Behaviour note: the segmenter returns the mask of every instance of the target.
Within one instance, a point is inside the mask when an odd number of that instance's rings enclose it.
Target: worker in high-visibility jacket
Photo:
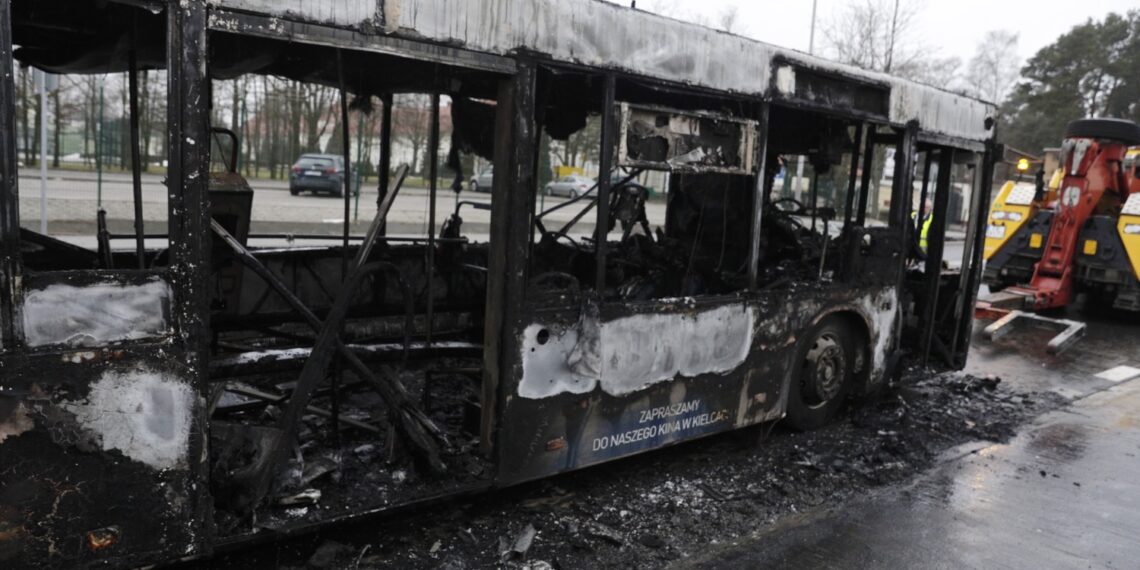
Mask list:
[[[920,251],[925,254],[928,248],[928,238],[933,219],[933,203],[928,199],[925,203],[923,210],[923,219],[920,225],[919,232],[919,241],[918,243]],[[918,216],[918,212],[912,212],[912,220],[916,220]]]

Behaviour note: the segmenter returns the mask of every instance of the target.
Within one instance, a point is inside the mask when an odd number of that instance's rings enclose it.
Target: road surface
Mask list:
[[[1055,331],[1024,329],[1009,342],[993,343],[976,335],[968,372],[999,375],[1007,382],[1028,390],[1048,390],[1072,399],[1072,404],[1036,419],[1008,444],[972,444],[951,451],[937,468],[908,485],[890,488],[844,505],[831,505],[783,521],[679,564],[677,568],[905,568],[926,569],[993,568],[1032,569],[1136,568],[1140,555],[1140,413],[1140,347],[1133,341],[1138,333],[1132,321],[1103,319],[1091,322],[1089,336],[1060,357],[1046,354],[1042,346]]]
[[[251,185],[254,191],[252,219],[254,232],[341,234],[344,217],[344,200],[324,195],[289,195],[287,181],[254,180]],[[53,170],[48,172],[47,191],[47,213],[50,235],[93,235],[99,202],[99,187],[95,173]],[[404,188],[396,199],[389,217],[389,234],[426,236],[429,217],[429,192],[422,188]],[[107,212],[112,233],[132,232],[133,208],[133,193],[130,174],[104,174],[102,186],[102,206]],[[144,220],[148,233],[164,233],[167,216],[167,194],[163,175],[144,174],[142,188]],[[38,228],[40,216],[40,180],[38,170],[22,170],[20,174],[20,216],[24,227]],[[490,194],[464,192],[458,195],[446,188],[438,190],[436,209],[437,234],[444,221],[453,213],[459,200],[490,203]],[[353,232],[363,233],[376,210],[378,191],[374,185],[364,186],[359,202],[359,216],[354,199],[351,218],[354,222]],[[490,212],[465,206],[460,213],[466,233],[487,234],[490,222]],[[559,228],[581,210],[580,206],[571,206],[551,214],[549,219]],[[647,214],[654,225],[664,225],[664,202],[652,202],[647,205]],[[588,235],[593,230],[593,215],[586,215],[571,235]],[[540,207],[547,208],[566,202],[564,198],[540,197]]]

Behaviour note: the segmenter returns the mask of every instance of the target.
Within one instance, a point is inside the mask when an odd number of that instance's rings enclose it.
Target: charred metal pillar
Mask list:
[[[931,212],[926,212],[926,202],[929,196],[929,185],[934,153],[928,150],[925,154],[924,160],[923,175],[920,197],[915,218],[916,231],[921,231],[922,223],[922,219]]]
[[[169,165],[167,184],[169,200],[169,249],[171,260],[169,276],[174,294],[171,315],[176,327],[176,337],[184,352],[182,361],[187,379],[201,398],[208,393],[209,315],[210,287],[206,286],[210,273],[211,232],[208,196],[210,134],[207,29],[207,8],[205,0],[171,0],[167,5],[167,55],[169,104],[167,114]],[[208,427],[205,406],[194,406],[188,457],[203,459],[191,462],[190,469],[199,490],[191,499],[194,503],[191,509],[200,515],[192,524],[198,527],[194,535],[200,549],[212,539],[211,506],[205,487],[209,465],[205,458],[205,437]]]
[[[616,91],[616,75],[607,74],[604,85],[601,133],[601,143],[599,157],[598,202],[597,220],[595,229],[596,243],[596,292],[599,297],[604,296],[607,247],[607,231],[610,216],[609,205],[614,154],[615,130],[614,112]]]
[[[877,129],[875,125],[871,124],[868,127],[863,158],[863,171],[862,175],[856,220],[856,224],[860,226],[865,226],[868,201],[871,191],[871,172],[873,168]]]
[[[9,348],[18,342],[21,333],[16,302],[18,295],[16,290],[20,273],[18,175],[16,141],[15,110],[15,69],[13,55],[10,4],[10,0],[0,0],[0,347]]]
[[[506,396],[500,393],[500,387],[509,384],[507,379],[521,376],[521,362],[517,356],[520,343],[515,331],[525,293],[527,256],[533,197],[526,194],[535,188],[535,176],[532,150],[537,143],[535,92],[537,72],[534,62],[522,60],[515,75],[501,82],[498,91],[496,110],[494,164],[489,263],[485,326],[484,377],[482,394],[481,449],[487,454],[493,450],[496,419]]]
[[[130,133],[134,226],[136,243],[137,264],[139,269],[146,269],[142,187],[141,173],[142,167],[141,163],[138,72],[136,36],[137,32],[132,22],[130,41],[131,45],[128,56],[129,123]]]
[[[426,267],[427,279],[427,332],[426,343],[430,347],[433,338],[434,328],[434,288],[435,262],[436,212],[438,184],[438,171],[440,135],[440,96],[437,92],[432,94],[431,101],[431,113],[429,143],[431,150],[429,156],[429,197],[427,259]]]
[[[769,103],[765,101],[760,104],[760,114],[758,122],[758,137],[755,182],[749,264],[749,288],[755,290],[758,286],[760,249],[764,206],[767,202],[766,189],[766,165],[770,108]]]
[[[343,209],[344,207],[342,254],[342,281],[347,280],[348,266],[350,261],[349,244],[351,233],[351,206],[352,196],[351,157],[347,92],[343,62],[343,50],[337,49],[337,64],[340,100],[340,110],[342,154],[345,165],[343,173]]]
[[[342,50],[337,49],[337,63],[340,103],[341,138],[343,158],[345,166],[343,172],[343,206],[344,212],[342,246],[342,288],[347,287],[349,278],[351,222],[350,217],[353,196],[352,183],[351,142],[346,81]],[[340,405],[339,401],[343,372],[342,359],[338,356],[334,358],[331,376],[331,411],[332,421],[330,422],[335,444],[339,449],[340,441]]]
[[[937,309],[941,283],[941,276],[947,218],[947,214],[954,161],[954,149],[945,147],[939,152],[938,176],[932,213],[931,227],[929,232],[924,275],[926,282],[926,287],[923,313],[920,322],[922,335],[922,360],[924,365],[928,360],[935,336]]]
[[[382,106],[382,121],[380,137],[380,150],[378,178],[379,182],[377,206],[381,207],[390,189],[391,151],[392,129],[392,114],[393,96],[390,92],[381,96]],[[381,235],[384,235],[384,227],[382,226]]]
[[[985,214],[991,199],[996,159],[1003,154],[1000,147],[991,140],[987,142],[971,203],[969,225],[965,247],[965,261],[961,287],[960,310],[956,312],[955,336],[952,342],[951,352],[955,358],[954,367],[964,367],[972,332],[973,308],[976,304],[978,288],[983,267],[983,255],[985,236],[985,228],[988,223],[988,218]]]
[[[169,94],[168,117],[169,169],[168,174],[170,245],[177,303],[181,310],[176,315],[180,328],[180,335],[191,349],[192,368],[206,370],[209,293],[204,284],[209,272],[210,233],[208,202],[209,146],[209,80],[207,75],[206,14],[205,2],[198,0],[183,1],[169,3],[168,54],[169,61],[168,86]]]
[[[890,226],[901,232],[900,245],[901,249],[898,259],[896,287],[897,295],[902,298],[906,283],[909,245],[913,228],[908,221],[913,199],[913,185],[919,125],[916,121],[910,121],[906,125],[899,139],[895,157],[894,185],[889,216]],[[901,307],[894,324],[894,347],[900,346],[903,328],[904,326]]]
[[[864,134],[864,123],[858,123],[856,126],[851,162],[845,205],[843,227],[844,233],[848,230],[853,220],[853,212],[856,201],[855,195],[858,189],[860,153],[862,147]]]
[[[913,121],[907,124],[898,140],[894,162],[894,181],[897,189],[893,193],[889,214],[889,222],[891,227],[903,229],[904,235],[904,243],[909,243],[905,238],[909,237],[910,232],[909,215],[912,210],[914,167],[916,156],[918,125]],[[896,186],[901,184],[901,189]]]

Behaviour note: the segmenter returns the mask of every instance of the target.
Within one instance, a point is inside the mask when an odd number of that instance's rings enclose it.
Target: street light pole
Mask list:
[[[105,122],[104,113],[105,103],[104,92],[106,76],[103,76],[100,83],[99,96],[99,112],[98,127],[96,133],[96,157],[97,179],[97,208],[102,209],[103,171],[104,135]]]
[[[47,109],[46,98],[48,90],[46,73],[37,69],[36,74],[37,80],[36,84],[39,91],[39,110],[38,114],[40,134],[40,154],[39,158],[40,174],[40,233],[44,235],[48,234],[47,213],[47,168],[46,164],[47,146],[47,126],[46,113]]]
[[[804,156],[800,155],[798,159],[796,178],[794,188],[795,199],[799,201],[801,194],[804,166]],[[812,7],[812,13],[810,29],[809,44],[809,54],[814,54],[814,48],[816,25],[817,8],[818,0],[813,0]]]
[[[814,46],[816,26],[816,20],[818,0],[813,0],[812,8],[811,29],[809,41],[809,54],[814,54]]]

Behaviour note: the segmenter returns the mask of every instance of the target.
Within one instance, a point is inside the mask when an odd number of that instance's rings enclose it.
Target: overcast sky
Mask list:
[[[1130,8],[1140,7],[1138,0],[1046,0],[1030,1],[990,0],[911,0],[919,2],[922,7],[917,22],[918,39],[929,46],[937,49],[940,57],[958,56],[965,62],[973,55],[976,44],[987,30],[1007,29],[1019,33],[1021,58],[1027,59],[1073,26],[1090,18],[1101,19],[1110,12],[1124,13]],[[673,0],[686,12],[700,13],[712,21],[727,6],[734,5],[738,7],[744,34],[779,46],[808,51],[812,8],[812,0]],[[818,21],[825,21],[829,12],[839,9],[855,0],[818,0]],[[817,27],[816,48],[821,46],[821,33]],[[639,6],[650,4],[655,0],[639,0]]]

